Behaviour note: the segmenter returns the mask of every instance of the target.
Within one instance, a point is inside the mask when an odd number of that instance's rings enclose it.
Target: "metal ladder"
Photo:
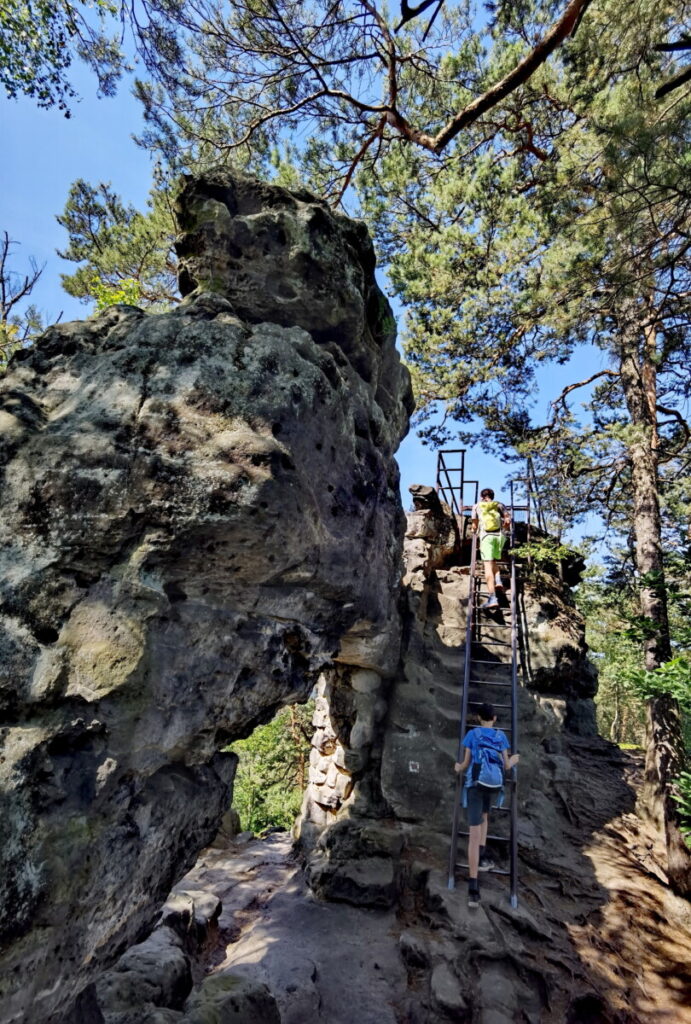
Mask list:
[[[464,665],[457,760],[461,762],[463,753],[462,741],[466,733],[469,710],[485,701],[491,701],[498,713],[498,727],[507,733],[512,751],[517,752],[518,723],[519,622],[517,596],[517,568],[515,560],[511,555],[502,563],[504,576],[507,567],[510,581],[509,622],[502,608],[492,619],[479,611],[479,606],[485,595],[481,562],[478,576],[479,539],[474,534],[471,545]],[[488,833],[488,842],[507,845],[508,868],[495,868],[492,873],[509,877],[511,907],[518,906],[517,794],[518,772],[514,765],[504,789],[509,805],[491,812],[508,822],[508,834]],[[464,491],[469,485],[474,488],[476,502],[478,486],[476,481],[466,481],[464,476],[465,464],[464,450],[439,452],[437,487],[444,499],[451,485],[450,472],[454,469],[460,473],[459,499],[449,504],[461,516],[473,507],[463,503]],[[468,866],[459,859],[459,838],[464,837],[467,845],[468,830],[461,827],[461,796],[463,780],[459,773],[456,787],[449,861],[448,888],[455,889],[457,870]],[[518,505],[515,500],[515,483],[510,484],[511,529],[508,548],[512,550],[515,544],[515,527],[517,514],[524,514],[529,538],[531,503],[531,479],[529,474],[525,481],[526,504]],[[446,468],[444,455],[461,454],[460,467]],[[509,656],[507,661],[500,661],[502,651]],[[497,658],[487,657],[495,651]],[[446,487],[439,486],[442,479]]]

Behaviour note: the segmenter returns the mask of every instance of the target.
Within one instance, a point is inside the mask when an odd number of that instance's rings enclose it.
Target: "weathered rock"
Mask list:
[[[3,546],[0,552],[0,700],[3,716],[1,778],[4,839],[0,877],[2,913],[1,1020],[51,1022],[97,972],[143,933],[171,886],[212,838],[229,802],[235,759],[221,751],[230,738],[246,735],[284,703],[307,698],[321,668],[335,657],[358,666],[358,644],[367,647],[364,667],[386,673],[397,663],[399,636],[395,605],[403,526],[393,452],[405,430],[411,403],[409,381],[397,358],[391,314],[374,281],[372,249],[363,227],[331,215],[318,201],[224,176],[223,185],[189,184],[180,207],[184,277],[202,284],[175,312],[155,316],[121,305],[83,323],[57,325],[15,360],[0,385]],[[282,232],[297,242],[265,252],[264,240]],[[199,249],[201,237],[214,239],[209,260]],[[359,642],[338,651],[352,628]]]
[[[414,484],[409,489],[412,495],[414,511],[407,514],[407,522],[405,552],[406,583],[415,572],[429,573],[430,570],[443,567],[452,556],[460,552],[460,538],[457,520],[446,503],[441,501],[436,490],[429,486]]]
[[[265,984],[237,972],[225,972],[214,975],[207,979],[188,1001],[183,1019],[184,1024],[281,1024],[281,1018],[275,999]]]
[[[340,363],[345,358],[359,377],[372,386],[374,399],[385,418],[370,420],[369,410],[363,410],[356,427],[368,437],[374,431],[390,432],[386,419],[391,414],[394,434],[400,429],[401,403],[412,413],[412,402],[408,378],[394,349],[395,326],[389,305],[376,283],[374,250],[365,225],[331,211],[327,204],[306,192],[290,192],[275,186],[263,185],[221,168],[187,179],[176,208],[182,232],[176,246],[180,262],[179,284],[183,295],[214,291],[228,299],[237,315],[248,324],[266,321],[290,327],[301,326]]]
[[[433,1005],[444,1014],[448,1015],[454,1021],[462,1021],[464,1013],[469,1009],[463,994],[459,980],[450,966],[446,963],[439,963],[433,969],[430,981],[430,991]]]
[[[130,948],[120,959],[115,969],[104,973],[96,983],[96,996],[107,1024],[121,1024],[121,1016],[131,1014],[133,1008],[139,1011],[148,1006],[161,1006],[179,1010],[192,987],[192,981],[190,961],[182,949],[182,941],[175,931],[169,927],[165,926],[156,929],[146,941]]]
[[[316,849],[310,857],[306,874],[311,888],[318,895],[327,899],[347,902],[357,906],[387,908],[394,904],[398,891],[398,861],[403,844],[403,838],[399,830],[356,818],[342,818],[323,832]]]

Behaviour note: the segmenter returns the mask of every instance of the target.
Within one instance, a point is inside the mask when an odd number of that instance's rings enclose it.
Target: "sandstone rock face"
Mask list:
[[[453,763],[458,756],[460,710],[465,652],[466,615],[469,578],[467,566],[459,565],[458,553],[447,555],[445,564],[439,557],[440,544],[453,533],[451,514],[434,517],[435,528],[416,511],[409,515],[405,544],[405,591],[408,609],[406,629],[407,639],[401,671],[390,694],[381,768],[381,793],[396,817],[426,831],[431,842],[435,832],[449,833],[455,790]],[[596,673],[587,658],[583,620],[574,606],[566,586],[557,579],[543,575],[536,579],[523,571],[519,599],[522,668],[518,707],[521,773],[531,784],[522,788],[521,816],[531,818],[528,802],[552,785],[552,773],[543,772],[544,748],[558,752],[565,726],[584,734],[595,733],[593,696],[596,690]],[[484,621],[483,634],[489,645],[475,649],[478,657],[499,662],[510,657],[501,646],[508,636],[496,618]],[[548,835],[549,812],[536,804],[534,811],[539,832]],[[511,723],[500,711],[497,725],[505,728]],[[484,677],[493,677],[490,663],[483,667]],[[491,690],[485,699],[495,699]],[[425,558],[421,545],[430,552]]]
[[[464,666],[469,575],[462,541],[463,527],[430,487],[412,486],[415,509],[408,515],[404,547],[403,610],[404,641],[400,665],[392,678],[352,668],[337,670],[337,678],[322,677],[317,702],[309,782],[300,823],[301,844],[309,853],[308,878],[314,890],[322,896],[375,906],[393,905],[399,894],[399,853],[380,819],[393,823],[412,845],[442,859],[447,855],[456,788],[453,764],[459,755],[460,706]],[[570,784],[568,761],[560,756],[565,728],[585,737],[596,734],[593,699],[597,676],[587,657],[583,622],[563,581],[545,574],[535,577],[523,572],[519,600],[523,669],[518,706],[521,776],[531,781],[520,789],[520,840],[536,857],[549,846],[553,829],[559,828],[553,798],[564,799]],[[488,645],[477,656],[500,662],[507,635],[500,623],[488,619],[483,628]],[[499,713],[498,726],[509,727],[506,711]],[[485,699],[496,699],[492,690]]]
[[[152,316],[130,307],[115,307],[89,321],[55,326],[29,351],[19,354],[0,384],[0,458],[3,541],[0,551],[0,687],[2,715],[2,943],[0,1020],[55,1021],[89,980],[146,929],[173,882],[190,866],[228,808],[235,760],[221,749],[291,701],[306,699],[321,669],[336,659],[388,675],[398,659],[396,605],[402,520],[393,453],[407,427],[411,388],[395,352],[391,314],[374,281],[372,248],[362,227],[330,214],[319,201],[224,176],[188,186],[180,205],[184,290],[195,289],[174,313]]]

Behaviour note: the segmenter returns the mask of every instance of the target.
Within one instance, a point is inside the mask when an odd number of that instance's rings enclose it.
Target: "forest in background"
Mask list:
[[[222,162],[288,186],[303,185],[368,223],[395,295],[406,311],[403,343],[418,397],[417,427],[432,445],[474,442],[518,465],[529,456],[535,467],[551,531],[558,541],[588,514],[599,514],[607,551],[578,592],[600,671],[599,716],[605,736],[646,746],[646,784],[640,807],[666,828],[671,880],[688,892],[691,871],[682,836],[691,819],[688,730],[691,707],[689,423],[691,254],[691,68],[690,5],[682,0],[460,3],[440,0],[384,5],[368,0],[298,3],[293,0],[157,0],[27,3],[11,0],[0,11],[0,80],[10,98],[20,94],[69,115],[76,99],[69,75],[74,61],[86,62],[108,96],[134,60],[146,126],[137,142],[152,154],[154,173],[149,205],[144,211],[125,204],[106,182],[75,181],[60,219],[68,240],[61,255],[75,264],[62,285],[96,310],[121,301],[161,311],[178,301],[172,200],[180,175]],[[13,241],[6,234],[0,252],[0,359],[40,334],[41,311],[26,305],[41,269],[12,274]],[[550,365],[573,367],[573,380],[553,396],[546,421],[534,418],[536,375]]]

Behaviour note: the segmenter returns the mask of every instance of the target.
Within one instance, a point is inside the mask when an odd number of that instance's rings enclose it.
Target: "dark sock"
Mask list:
[[[469,878],[468,883],[469,892],[479,892],[479,882],[477,878]]]
[[[486,847],[485,845],[480,845],[479,850],[479,856],[482,857],[485,855]]]

